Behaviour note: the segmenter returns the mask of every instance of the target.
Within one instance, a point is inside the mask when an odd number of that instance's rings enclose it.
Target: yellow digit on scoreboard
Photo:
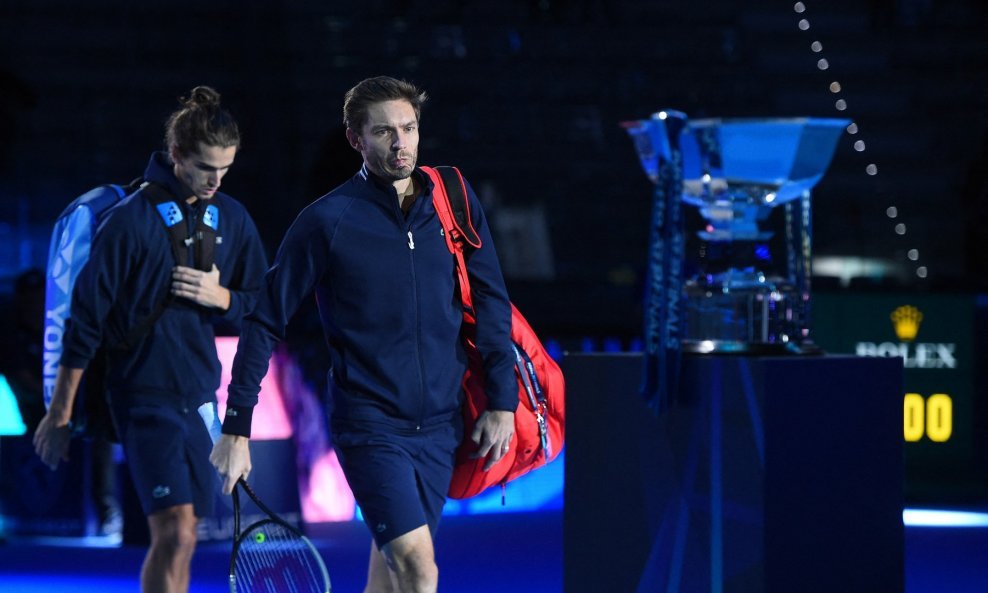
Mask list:
[[[920,394],[914,393],[906,393],[904,400],[904,437],[907,442],[917,442],[921,440],[925,431],[925,403],[923,398]]]
[[[952,399],[946,394],[939,393],[931,395],[927,400],[926,421],[926,434],[933,442],[946,442],[951,437],[952,431]]]
[[[919,442],[924,435],[934,442],[942,443],[948,441],[952,435],[952,400],[949,395],[941,393],[931,395],[929,398],[924,399],[922,395],[915,393],[907,393],[904,398],[903,414],[904,439],[908,442]]]

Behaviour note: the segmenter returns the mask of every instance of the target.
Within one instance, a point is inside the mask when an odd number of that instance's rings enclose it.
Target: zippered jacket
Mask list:
[[[224,312],[176,297],[138,343],[128,350],[111,346],[122,343],[132,329],[150,317],[160,302],[170,294],[172,269],[176,264],[168,234],[156,209],[140,190],[116,204],[95,233],[90,259],[78,277],[73,292],[70,318],[67,323],[61,364],[71,368],[86,368],[102,343],[109,344],[107,386],[110,393],[125,392],[193,397],[213,395],[220,385],[221,368],[216,353],[213,322],[219,318],[236,325],[254,305],[267,265],[265,252],[254,224],[242,204],[219,191],[208,201],[219,206],[219,235],[223,239],[215,247],[215,263],[220,272],[220,283],[231,292],[230,308]],[[191,233],[205,205],[203,199],[190,206],[184,196],[192,195],[174,175],[172,162],[164,152],[155,152],[145,172],[145,180],[163,186],[181,207]],[[183,265],[194,267],[192,247]]]
[[[332,425],[335,432],[352,430],[413,431],[451,421],[459,411],[463,396],[461,384],[467,363],[460,336],[463,308],[456,290],[455,266],[432,202],[432,183],[418,168],[412,173],[423,190],[406,215],[401,211],[395,187],[363,169],[350,180],[305,208],[287,232],[254,310],[245,320],[234,365],[223,432],[249,437],[252,411],[276,341],[284,339],[286,326],[304,298],[314,292],[331,360],[329,383],[333,398]],[[485,365],[489,409],[515,411],[518,401],[510,334],[511,319],[510,304],[488,225],[475,193],[467,186],[473,221],[484,245],[470,254],[468,266],[477,320],[477,344]]]

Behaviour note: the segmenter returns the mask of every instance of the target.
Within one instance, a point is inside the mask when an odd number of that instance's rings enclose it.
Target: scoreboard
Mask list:
[[[904,363],[903,434],[906,462],[906,497],[908,502],[959,502],[988,496],[988,469],[978,460],[986,439],[978,431],[985,395],[978,391],[977,360],[984,358],[975,330],[977,317],[976,297],[972,295],[822,293],[813,296],[812,335],[816,343],[829,353],[868,356],[902,357]],[[852,401],[848,413],[854,413]]]

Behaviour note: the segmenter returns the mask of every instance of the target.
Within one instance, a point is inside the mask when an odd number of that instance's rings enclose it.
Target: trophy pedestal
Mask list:
[[[705,278],[688,280],[684,285],[684,320],[682,346],[684,352],[704,354],[713,353],[738,353],[768,355],[801,353],[799,342],[800,293],[792,283],[781,278],[767,279],[761,273],[732,272],[710,281]]]
[[[634,354],[567,354],[562,365],[568,381],[564,522],[564,592],[633,591],[640,593],[688,593],[702,591],[781,593],[866,593],[903,591],[903,506],[902,359],[826,355],[816,357],[684,356],[678,400],[661,418],[652,413],[638,389],[642,357]]]

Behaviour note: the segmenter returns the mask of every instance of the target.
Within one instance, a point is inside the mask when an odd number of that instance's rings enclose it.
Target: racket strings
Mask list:
[[[299,593],[318,592],[323,593],[327,590],[322,565],[310,543],[298,534],[275,523],[268,522],[253,526],[242,536],[237,552],[235,562],[236,592],[280,593]]]

